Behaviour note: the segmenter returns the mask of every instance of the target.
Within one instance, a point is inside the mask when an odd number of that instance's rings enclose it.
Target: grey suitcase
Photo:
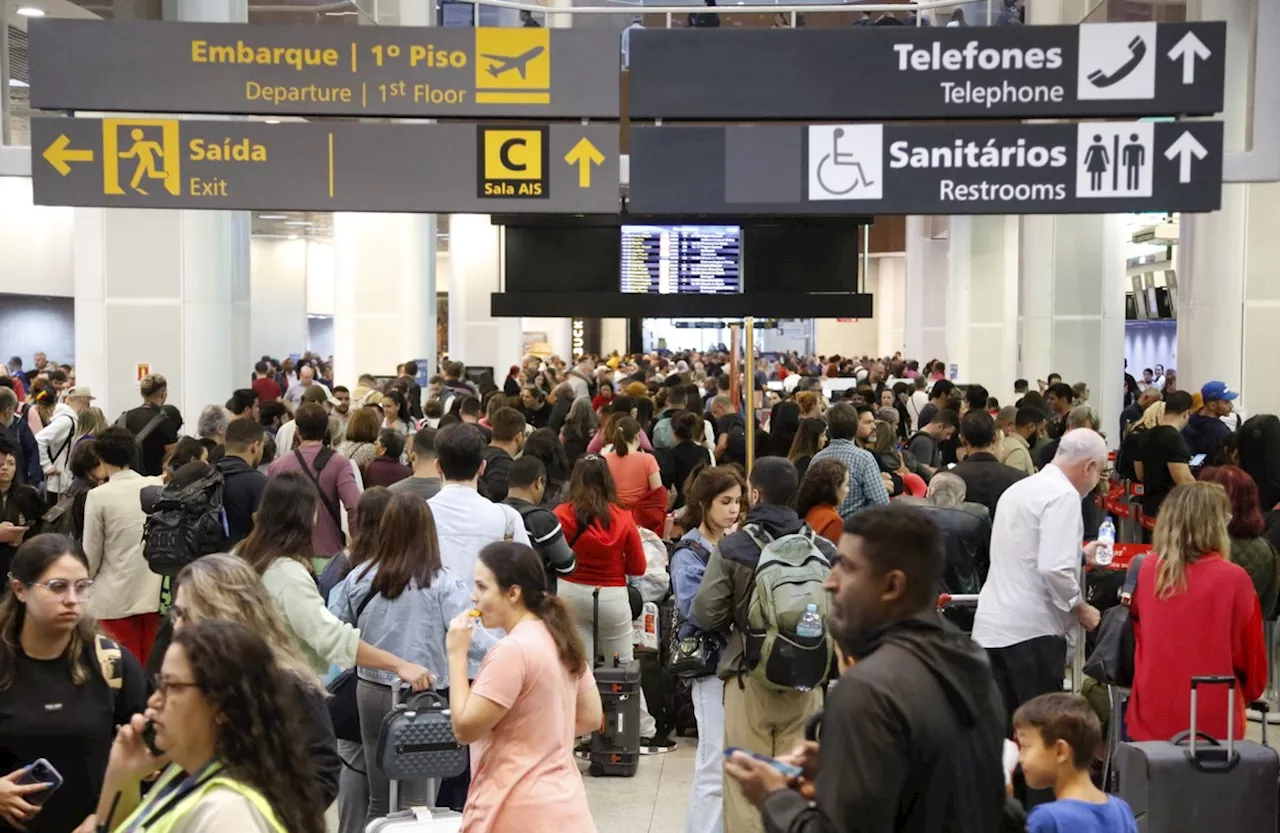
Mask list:
[[[1232,833],[1276,833],[1280,807],[1280,757],[1274,749],[1258,743],[1234,740],[1236,679],[1232,676],[1192,677],[1191,682],[1191,728],[1168,741],[1120,743],[1113,760],[1117,795],[1127,801],[1134,813],[1140,833],[1201,833],[1214,830]],[[1224,743],[1196,729],[1197,690],[1202,685],[1228,685],[1229,691],[1228,739]]]
[[[399,811],[399,783],[391,776],[389,787],[389,813],[386,817],[374,820],[367,825],[365,833],[460,833],[463,815],[452,810],[420,807]],[[392,709],[384,721],[383,735],[378,746],[386,747],[388,734],[398,735],[391,743],[401,739],[413,744],[429,743],[434,745],[440,743],[439,731],[433,729],[421,738],[423,727],[388,733],[388,723],[392,717],[405,711],[408,707],[398,702],[400,684],[392,685]],[[410,749],[398,754],[413,758],[414,754],[430,753],[426,761],[412,761],[408,768],[416,772],[430,769],[431,763],[448,763],[450,770],[453,765],[452,756],[447,751]],[[392,767],[402,766],[402,760],[392,749],[379,749],[379,757],[397,761]],[[463,755],[467,754],[467,749],[461,748]],[[447,733],[452,738],[452,730]]]

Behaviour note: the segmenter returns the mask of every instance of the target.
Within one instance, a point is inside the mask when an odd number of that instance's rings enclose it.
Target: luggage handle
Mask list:
[[[823,711],[820,710],[809,718],[805,726],[804,735],[806,741],[819,742],[823,719]]]
[[[429,689],[420,692],[412,693],[401,703],[399,699],[400,692],[411,688],[410,684],[398,681],[392,687],[392,695],[391,710],[395,711],[402,706],[407,710],[415,710],[420,708],[419,703],[423,700],[430,700],[428,707],[434,707],[447,712],[449,708],[449,703],[439,692]]]
[[[1191,685],[1190,731],[1175,736],[1174,742],[1178,742],[1185,737],[1189,737],[1189,747],[1186,754],[1192,765],[1203,771],[1229,771],[1238,763],[1239,757],[1234,748],[1234,730],[1235,710],[1234,697],[1237,685],[1237,681],[1234,675],[1212,675],[1208,676],[1193,676],[1190,681]],[[1217,740],[1197,730],[1197,716],[1198,688],[1202,685],[1226,685],[1228,689],[1228,707],[1226,747],[1224,751]],[[1211,750],[1197,750],[1197,740],[1200,736],[1207,738],[1214,744]]]

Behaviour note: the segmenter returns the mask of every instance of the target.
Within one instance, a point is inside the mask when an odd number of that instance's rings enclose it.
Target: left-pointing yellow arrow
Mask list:
[[[70,140],[67,135],[62,134],[44,151],[43,156],[55,170],[65,177],[71,172],[70,162],[90,162],[94,160],[94,153],[92,149],[75,150],[70,148]]]

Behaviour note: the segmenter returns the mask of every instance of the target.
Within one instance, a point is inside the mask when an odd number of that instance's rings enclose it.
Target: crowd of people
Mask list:
[[[1115,471],[1085,384],[1019,381],[1004,404],[980,384],[954,385],[941,361],[779,355],[758,361],[753,402],[727,353],[525,358],[499,379],[447,360],[434,375],[408,361],[391,377],[362,376],[348,389],[318,357],[259,361],[246,385],[187,424],[159,374],[141,379],[138,404],[109,421],[73,370],[38,355],[27,373],[16,358],[0,381],[0,567],[9,578],[0,619],[0,830],[135,830],[166,817],[174,829],[322,831],[324,809],[337,800],[342,833],[354,833],[390,811],[391,783],[376,764],[380,730],[399,686],[439,693],[471,763],[458,777],[399,782],[403,804],[457,809],[466,829],[503,833],[544,817],[569,832],[594,830],[574,750],[604,716],[592,668],[637,657],[637,618],[645,603],[669,605],[682,667],[645,689],[640,720],[643,753],[669,751],[686,703],[698,738],[686,828],[690,833],[867,830],[1133,830],[1132,815],[1088,779],[1105,719],[1121,719],[1129,739],[1164,739],[1188,727],[1190,675],[1235,675],[1236,703],[1207,691],[1200,699],[1199,726],[1218,737],[1267,683],[1262,623],[1276,615],[1280,421],[1272,414],[1239,419],[1229,387],[1211,380],[1193,395],[1179,389],[1172,369],[1129,377]],[[1081,569],[1095,559],[1107,475],[1143,482],[1154,544],[1126,597],[1136,637],[1132,691],[1124,717],[1101,715],[1061,687],[1069,640],[1098,626],[1101,607]],[[338,726],[324,685],[354,668],[352,726]],[[939,593],[978,595],[976,610],[937,612]],[[59,787],[23,778],[40,758],[60,774]],[[1017,737],[1022,765],[1016,779],[1004,743]],[[1031,814],[1020,822],[1011,789]]]

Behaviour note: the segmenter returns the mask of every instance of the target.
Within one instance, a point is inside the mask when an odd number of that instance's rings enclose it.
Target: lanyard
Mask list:
[[[147,802],[143,809],[124,833],[134,833],[150,826],[173,809],[183,800],[218,774],[222,768],[219,762],[214,761],[207,764],[195,774],[186,777],[173,789]],[[160,803],[159,808],[153,812],[150,808]]]

